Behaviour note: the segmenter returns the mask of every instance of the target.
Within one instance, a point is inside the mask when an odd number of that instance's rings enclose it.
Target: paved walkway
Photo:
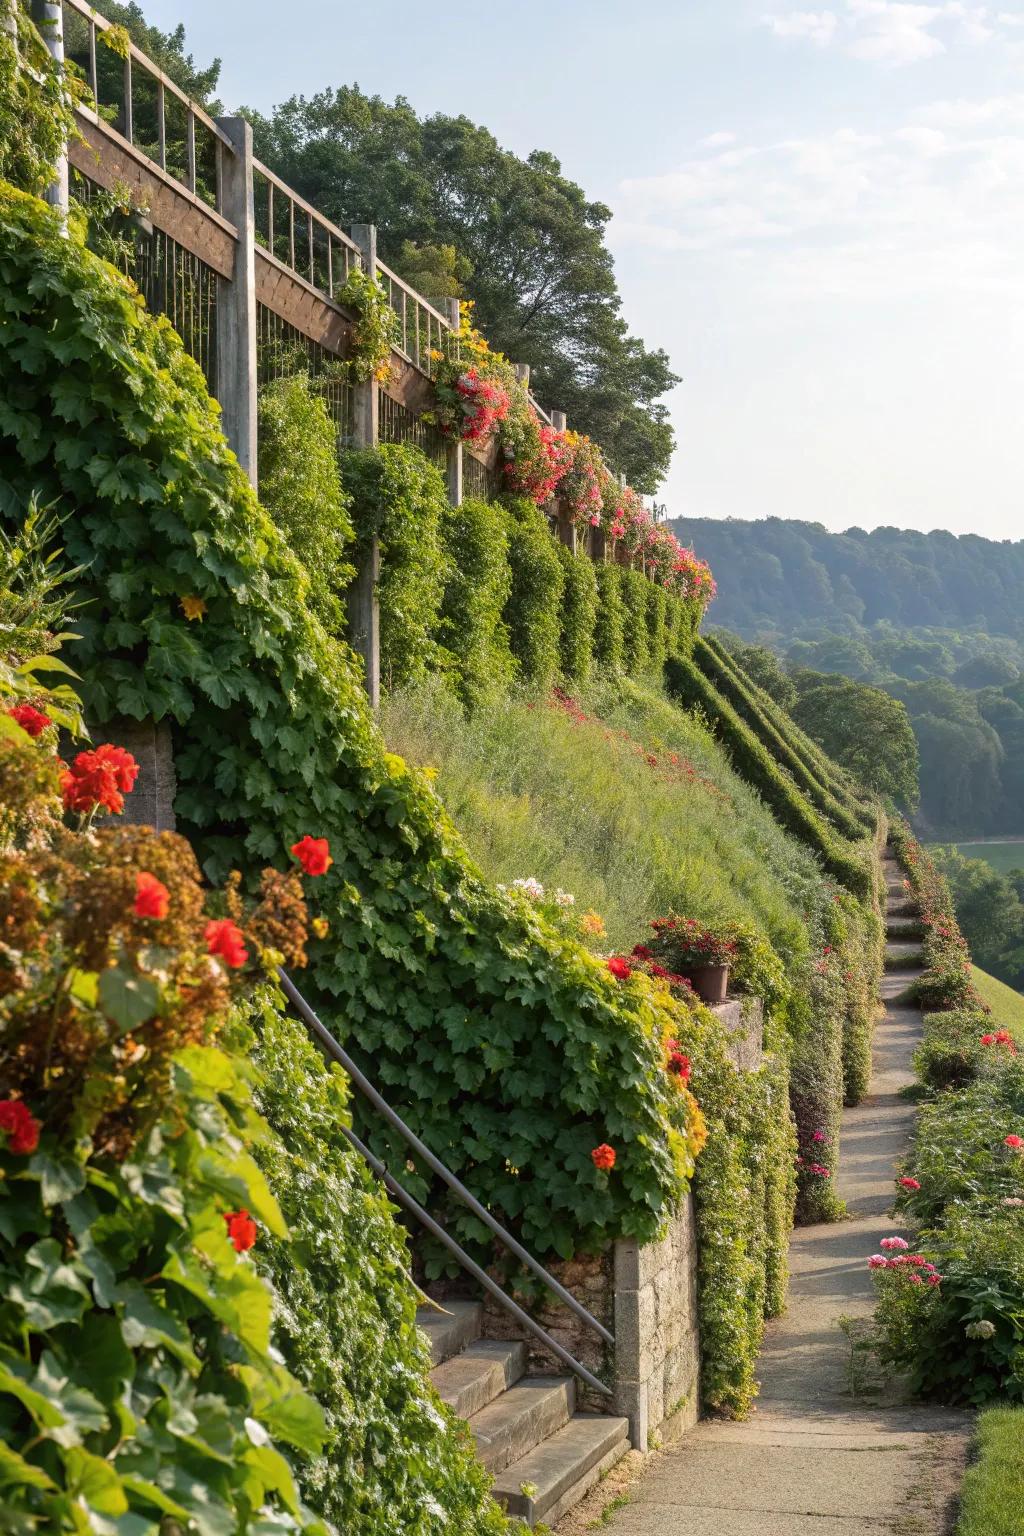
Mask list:
[[[969,1428],[969,1418],[961,1413],[917,1406],[887,1406],[851,1398],[847,1389],[848,1346],[835,1321],[842,1314],[865,1318],[873,1309],[872,1285],[865,1261],[884,1235],[901,1230],[886,1214],[892,1203],[894,1167],[907,1139],[914,1112],[897,1091],[912,1080],[911,1057],[922,1026],[919,1012],[894,1002],[915,972],[912,962],[888,972],[882,986],[886,1012],[876,1031],[872,1081],[864,1103],[844,1113],[838,1188],[850,1211],[849,1222],[796,1229],[791,1246],[791,1282],[787,1315],[770,1324],[759,1369],[762,1386],[756,1414],[744,1423],[705,1421],[656,1462],[632,1491],[628,1502],[601,1527],[611,1536],[895,1536],[937,1536],[947,1530]],[[891,907],[903,898],[898,869],[890,860],[886,865]]]

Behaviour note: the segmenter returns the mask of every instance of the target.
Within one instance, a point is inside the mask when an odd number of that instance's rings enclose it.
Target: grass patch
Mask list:
[[[992,1009],[992,1020],[997,1027],[1009,1030],[1020,1043],[1024,1044],[1024,995],[975,966],[972,971],[974,985],[981,998]]]
[[[964,1480],[959,1521],[956,1536],[1020,1536],[1024,1529],[1024,1409],[996,1408],[988,1411],[979,1418],[976,1431],[977,1460],[969,1469]]]

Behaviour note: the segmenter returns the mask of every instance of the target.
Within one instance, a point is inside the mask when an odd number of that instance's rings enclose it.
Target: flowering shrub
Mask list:
[[[682,973],[695,968],[734,964],[739,951],[739,941],[722,932],[716,932],[692,918],[671,914],[651,922],[653,936],[650,942],[655,954],[665,960],[673,970]]]
[[[958,926],[948,883],[902,819],[896,818],[890,828],[890,841],[898,863],[905,874],[909,891],[918,904],[920,924],[922,928],[925,969],[907,991],[926,1010],[964,1010],[983,1013],[990,1011],[973,985],[968,948]]]
[[[358,267],[353,267],[342,286],[335,291],[335,301],[355,313],[356,321],[346,365],[351,377],[358,381],[374,381],[379,384],[387,384],[391,373],[391,353],[401,334],[398,317],[389,300],[387,292],[380,280]]]

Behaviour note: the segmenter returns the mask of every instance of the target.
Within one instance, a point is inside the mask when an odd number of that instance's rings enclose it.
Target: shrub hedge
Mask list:
[[[821,746],[803,730],[766,690],[752,680],[736,656],[713,634],[707,634],[703,639],[721,666],[738,680],[766,718],[784,738],[789,748],[816,782],[869,831],[874,831],[877,825],[877,808],[871,797],[854,782],[848,773],[826,754]]]
[[[505,515],[499,506],[479,499],[467,499],[457,508],[451,509],[444,523],[445,581],[437,628],[437,641],[449,659],[460,697],[470,706],[498,691],[506,691],[515,672],[508,634],[502,615],[510,597],[511,585]]]
[[[607,563],[597,564],[598,607],[595,624],[594,651],[598,668],[611,675],[619,673],[623,667],[624,655],[624,615],[620,567]]]
[[[335,861],[319,892],[331,935],[310,945],[309,994],[416,1130],[538,1253],[587,1251],[618,1235],[652,1238],[686,1187],[692,1161],[693,1112],[660,1067],[660,1008],[642,991],[618,988],[594,960],[482,884],[427,783],[382,750],[351,654],[326,635],[309,610],[307,579],[262,510],[224,441],[202,378],[167,322],[150,317],[130,284],[61,233],[53,213],[31,198],[6,190],[0,198],[0,305],[6,332],[0,363],[0,517],[18,518],[32,491],[75,512],[66,529],[70,557],[83,566],[80,664],[89,719],[100,723],[116,715],[170,720],[174,736],[178,818],[213,878],[235,865],[250,873],[307,833],[330,837]],[[480,1241],[474,1223],[435,1189],[430,1203],[468,1243]],[[618,1144],[618,1163],[608,1178],[596,1179],[589,1151],[602,1140]],[[399,459],[384,454],[386,469],[358,462],[370,495]],[[205,602],[203,623],[190,623],[181,605],[186,596]],[[421,1172],[408,1176],[416,1194],[428,1194]],[[388,1137],[369,1133],[387,1159]]]
[[[595,565],[586,554],[572,552],[565,544],[558,544],[563,574],[563,589],[561,603],[560,649],[560,670],[565,679],[577,683],[586,682],[592,669],[598,601],[598,586]]]
[[[258,430],[259,453],[258,476],[261,502],[277,524],[308,575],[311,607],[323,625],[333,634],[341,634],[344,626],[344,593],[355,572],[346,555],[355,537],[348,498],[342,487],[337,448],[337,430],[322,399],[305,372],[266,385],[260,392]]]
[[[650,645],[648,611],[648,592],[650,584],[641,572],[624,567],[621,572],[621,588],[623,611],[623,667],[628,674],[635,676],[643,672],[650,664]]]
[[[694,662],[719,691],[727,698],[741,718],[819,812],[826,816],[839,833],[848,840],[857,841],[864,833],[864,825],[843,806],[795,751],[787,738],[789,734],[776,706],[766,707],[757,699],[753,690],[734,663],[705,639],[697,638],[692,653]]]
[[[902,818],[895,818],[891,824],[889,838],[896,859],[904,874],[908,893],[918,905],[925,965],[922,974],[909,987],[906,995],[927,1010],[947,1010],[989,1011],[974,986],[968,948],[957,923],[953,899],[947,882]]]
[[[784,827],[819,854],[824,868],[851,891],[863,897],[872,897],[874,886],[867,849],[859,856],[844,846],[729,703],[718,692],[693,661],[678,654],[667,659],[664,672],[669,690],[687,707],[700,709],[713,725],[740,773],[756,786]]]

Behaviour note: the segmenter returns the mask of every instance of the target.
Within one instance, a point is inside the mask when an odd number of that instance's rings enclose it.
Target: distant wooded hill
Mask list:
[[[1024,638],[1024,542],[999,541],[938,531],[925,534],[885,527],[869,532],[854,528],[838,535],[815,523],[771,518],[758,520],[675,519],[668,526],[710,562],[720,590],[710,618],[748,637],[793,637],[821,624],[846,634],[885,621],[903,630],[927,626]]]

